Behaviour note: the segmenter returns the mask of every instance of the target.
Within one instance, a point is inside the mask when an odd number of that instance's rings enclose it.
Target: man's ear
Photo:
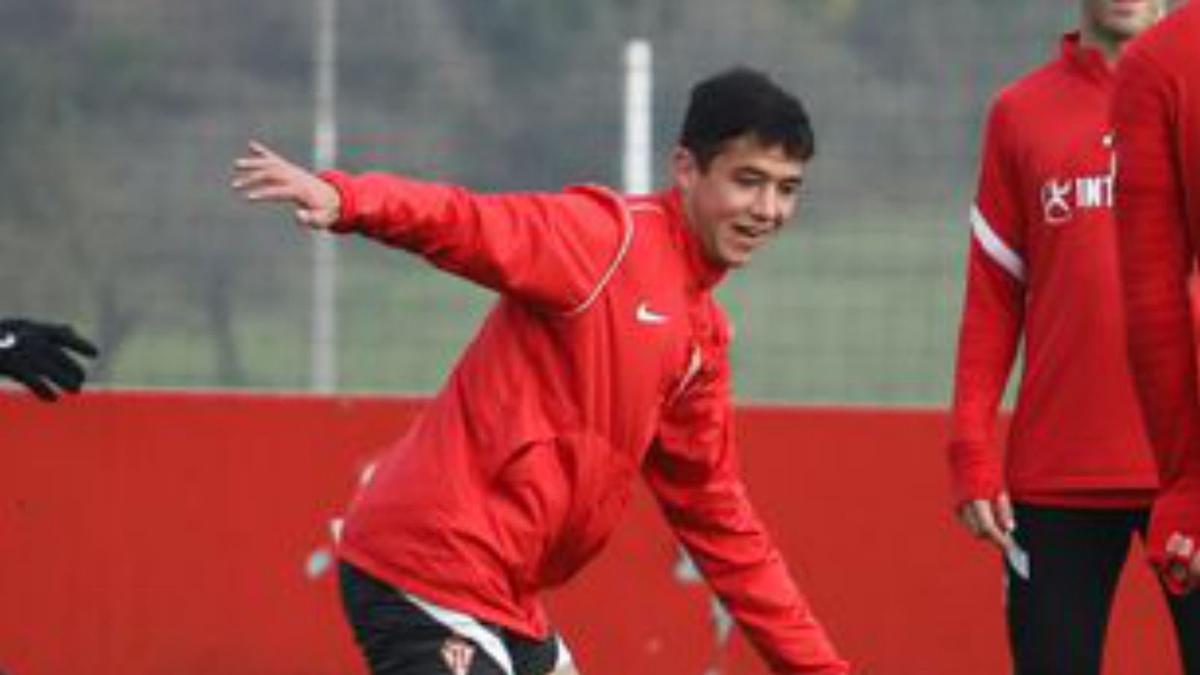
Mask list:
[[[685,192],[690,191],[700,174],[700,169],[693,152],[682,146],[676,146],[672,152],[671,159],[671,167],[673,184]]]

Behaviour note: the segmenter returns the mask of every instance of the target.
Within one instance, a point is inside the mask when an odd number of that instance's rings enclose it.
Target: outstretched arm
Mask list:
[[[563,314],[585,309],[620,263],[633,238],[633,224],[621,197],[601,187],[578,187],[559,193],[524,193],[478,194],[459,186],[422,181],[398,175],[377,172],[352,175],[335,170],[312,174],[258,143],[251,143],[248,154],[235,162],[234,188],[250,201],[287,203],[294,206],[297,222],[310,227],[338,232],[355,232],[424,257],[435,266],[489,288]]]
[[[782,557],[751,504],[740,476],[733,441],[732,411],[729,398],[728,364],[722,351],[707,355],[711,362],[701,367],[701,373],[666,411],[656,442],[643,465],[643,476],[660,505],[670,526],[718,597],[774,672],[843,675],[850,667],[840,657],[793,580]]]
[[[733,475],[715,467],[681,466],[676,456],[661,446],[652,450],[643,472],[670,525],[712,589],[775,673],[841,675],[850,672],[848,664],[839,657],[827,634],[793,580],[782,557],[750,503],[743,484]]]

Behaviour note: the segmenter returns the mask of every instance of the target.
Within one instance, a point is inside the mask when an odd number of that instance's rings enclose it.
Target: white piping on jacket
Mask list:
[[[563,317],[572,317],[584,312],[594,303],[610,280],[627,254],[631,245],[634,233],[634,223],[622,198],[611,190],[603,186],[596,185],[591,187],[605,193],[611,197],[620,210],[625,230],[623,241],[615,257],[590,294],[577,306],[562,313]]]

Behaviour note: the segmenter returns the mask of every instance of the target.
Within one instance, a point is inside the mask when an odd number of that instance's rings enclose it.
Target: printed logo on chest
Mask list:
[[[1112,150],[1113,138],[1112,132],[1102,135],[1101,143],[1110,157],[1107,172],[1063,177],[1054,176],[1045,180],[1040,188],[1040,197],[1044,223],[1051,225],[1061,226],[1070,223],[1079,212],[1097,209],[1111,209],[1113,205],[1114,183],[1116,168],[1115,155]]]

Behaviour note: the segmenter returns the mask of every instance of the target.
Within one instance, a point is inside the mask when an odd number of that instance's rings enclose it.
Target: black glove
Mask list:
[[[85,372],[71,352],[81,356],[94,357],[98,355],[98,349],[67,325],[40,323],[22,319],[0,319],[0,374],[9,376],[25,385],[40,398],[47,401],[55,401],[60,393],[56,388],[74,393],[79,391],[85,379]]]

